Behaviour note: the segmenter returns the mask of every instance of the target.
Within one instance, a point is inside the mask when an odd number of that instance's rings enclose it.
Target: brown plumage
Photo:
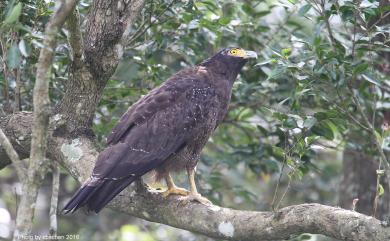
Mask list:
[[[200,156],[201,151],[212,133],[225,116],[230,100],[233,83],[241,69],[250,57],[256,57],[256,53],[238,48],[227,48],[198,65],[180,71],[133,104],[121,118],[108,137],[107,146],[99,155],[91,177],[77,192],[64,208],[65,213],[72,212],[85,205],[88,211],[98,212],[114,197],[132,182],[146,173],[155,170],[157,179],[165,178],[168,188],[163,194],[167,196],[173,194],[188,196],[188,200],[195,200],[207,204],[207,200],[198,195],[194,181],[194,170]],[[187,169],[190,183],[190,191],[175,187],[169,173]]]

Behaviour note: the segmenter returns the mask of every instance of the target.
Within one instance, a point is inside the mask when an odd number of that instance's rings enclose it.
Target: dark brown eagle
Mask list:
[[[239,48],[226,48],[196,66],[184,69],[180,71],[167,80],[160,86],[154,89],[131,106],[113,129],[107,140],[107,146],[99,155],[91,177],[86,182],[75,194],[63,209],[64,213],[73,212],[86,205],[87,210],[98,213],[105,205],[136,179],[151,171],[155,171],[157,180],[164,178],[168,189],[162,194],[166,196],[173,195],[183,195],[188,201],[195,200],[205,204],[211,203],[198,193],[194,180],[195,168],[200,157],[201,151],[207,142],[210,136],[224,117],[227,111],[231,96],[232,86],[239,72],[249,58],[257,57],[257,53]],[[169,173],[183,170],[187,170],[189,181],[189,191],[176,187]]]

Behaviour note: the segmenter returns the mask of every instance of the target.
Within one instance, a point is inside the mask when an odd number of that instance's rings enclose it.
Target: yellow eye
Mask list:
[[[238,53],[237,49],[233,49],[231,50],[230,51],[231,56],[232,55],[236,55]]]

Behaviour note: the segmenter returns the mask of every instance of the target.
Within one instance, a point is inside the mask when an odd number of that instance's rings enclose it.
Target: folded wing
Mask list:
[[[174,80],[170,79],[162,86],[152,91],[133,105],[122,117],[111,133],[107,140],[108,147],[100,153],[91,177],[79,190],[65,207],[65,212],[72,212],[85,205],[89,211],[99,212],[106,204],[134,180],[162,164],[168,157],[184,148],[191,139],[194,130],[207,123],[207,110],[216,97],[212,87],[203,79],[198,79],[194,76],[189,79],[183,78]]]

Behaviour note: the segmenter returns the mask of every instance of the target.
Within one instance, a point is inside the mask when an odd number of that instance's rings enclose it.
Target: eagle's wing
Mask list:
[[[171,155],[183,148],[193,135],[194,129],[206,124],[208,115],[211,106],[215,105],[217,96],[215,90],[206,79],[188,76],[186,78],[170,79],[162,86],[152,91],[133,105],[122,117],[112,132],[108,139],[109,146],[99,155],[91,179],[79,190],[80,194],[77,199],[77,192],[73,199],[75,204],[66,206],[65,210],[74,211],[81,206],[88,205],[88,210],[99,211],[114,197],[128,185],[137,178],[157,167]],[[85,191],[81,196],[83,187]]]
[[[185,146],[187,141],[193,134],[192,130],[197,126],[201,125],[206,122],[207,113],[210,109],[211,102],[213,102],[216,97],[214,89],[205,79],[196,79],[195,77],[191,78],[188,77],[173,81],[169,81],[164,85],[159,88],[154,90],[131,107],[122,117],[108,138],[108,142],[109,146],[100,154],[95,166],[93,173],[93,177],[100,178],[121,178],[132,175],[136,176],[140,176],[155,168],[171,155]]]

